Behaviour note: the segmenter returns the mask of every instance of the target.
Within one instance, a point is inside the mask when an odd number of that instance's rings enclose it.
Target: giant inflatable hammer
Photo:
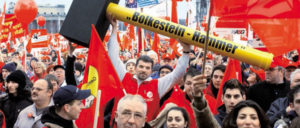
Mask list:
[[[88,47],[89,43],[91,28],[91,24],[95,25],[100,36],[103,39],[110,24],[108,20],[106,20],[106,13],[110,13],[115,16],[118,20],[129,23],[142,28],[173,38],[178,39],[184,42],[197,46],[204,47],[205,37],[206,39],[206,34],[202,32],[162,19],[153,17],[149,15],[142,13],[117,5],[118,0],[74,0],[59,33],[71,41],[83,46]],[[220,54],[226,56],[245,62],[252,65],[258,66],[265,69],[269,68],[273,58],[272,54],[264,52],[245,46],[226,40],[213,36],[209,36],[208,49],[212,51]]]

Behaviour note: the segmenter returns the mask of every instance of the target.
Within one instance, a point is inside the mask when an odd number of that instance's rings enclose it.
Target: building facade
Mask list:
[[[65,10],[65,5],[42,5],[38,6],[38,13],[36,18],[33,22],[29,24],[28,29],[29,27],[29,31],[32,29],[47,29],[47,32],[50,33],[57,33],[59,32],[64,20],[65,20],[66,15]],[[37,17],[39,17],[40,16],[44,16],[46,21],[44,25],[45,26],[40,27],[37,23]],[[8,5],[7,13],[10,14],[14,13],[14,7],[15,3],[14,2],[10,2]]]

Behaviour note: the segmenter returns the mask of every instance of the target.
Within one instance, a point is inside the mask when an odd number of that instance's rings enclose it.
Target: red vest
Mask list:
[[[158,92],[158,80],[156,79],[154,79],[150,81],[145,81],[141,83],[139,87],[138,88],[137,81],[134,77],[133,79],[133,75],[129,73],[126,73],[122,83],[128,95],[129,94],[138,94],[142,96],[146,102],[147,104],[147,122],[153,120],[157,115],[159,111],[159,102],[160,100]],[[124,95],[122,92],[120,95],[115,98],[115,100],[112,117],[111,119],[114,119],[114,112],[116,111],[118,100],[124,96]]]

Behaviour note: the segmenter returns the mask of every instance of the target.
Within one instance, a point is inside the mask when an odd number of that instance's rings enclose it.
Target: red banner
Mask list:
[[[5,20],[3,26],[2,24],[2,29],[0,37],[0,41],[3,42],[7,42],[5,41],[16,39],[14,38],[19,38],[25,35],[25,33],[26,33],[24,28],[26,28],[15,18],[17,17],[13,14],[6,14],[5,16]]]

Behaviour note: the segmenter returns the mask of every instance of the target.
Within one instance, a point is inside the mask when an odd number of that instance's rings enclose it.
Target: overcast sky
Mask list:
[[[34,0],[37,4],[38,5],[48,5],[46,4],[54,5],[61,4],[65,5],[65,10],[66,8],[65,12],[67,12],[70,7],[71,4],[73,0]],[[184,0],[183,2],[179,2],[178,5],[178,17],[181,19],[185,19],[187,10],[187,4]],[[14,2],[18,1],[16,0],[0,0],[0,5],[1,11],[3,6],[4,1],[6,1],[7,7],[8,5],[8,3],[12,1]],[[120,0],[119,5],[124,6],[125,6],[125,0]],[[169,3],[171,3],[171,1],[172,0],[167,0],[170,1]],[[162,0],[158,0],[160,1]],[[194,1],[196,0],[192,0]]]

